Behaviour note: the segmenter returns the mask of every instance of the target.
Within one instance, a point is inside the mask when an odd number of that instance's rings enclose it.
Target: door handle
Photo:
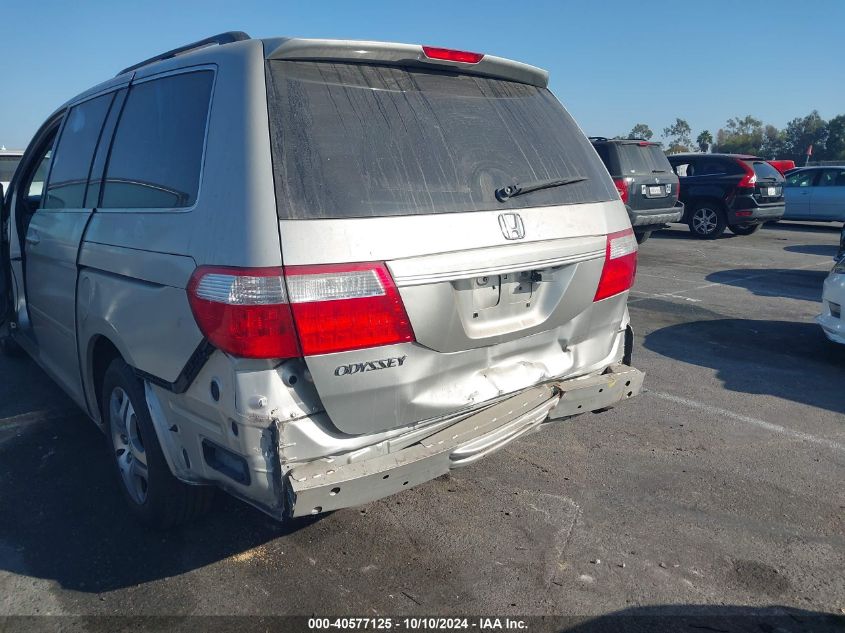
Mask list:
[[[32,245],[36,245],[40,243],[41,239],[37,232],[33,231],[29,232],[25,239],[27,243]]]

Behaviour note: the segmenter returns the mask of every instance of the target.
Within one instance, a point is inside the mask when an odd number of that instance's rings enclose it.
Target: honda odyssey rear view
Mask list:
[[[148,59],[66,103],[42,126],[20,163],[3,211],[11,226],[3,255],[6,316],[13,338],[63,387],[103,430],[128,505],[141,520],[163,528],[184,522],[209,509],[212,489],[221,488],[281,520],[363,504],[407,489],[487,456],[525,434],[610,407],[639,393],[644,375],[630,365],[633,340],[626,303],[636,272],[637,244],[625,207],[594,148],[548,89],[546,71],[490,55],[404,44],[298,39],[251,39],[243,33],[227,33]],[[29,183],[45,158],[51,167],[41,195],[29,195]]]

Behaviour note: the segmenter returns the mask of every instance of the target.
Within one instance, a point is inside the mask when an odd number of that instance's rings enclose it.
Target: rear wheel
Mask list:
[[[649,231],[635,232],[636,240],[638,244],[641,244],[648,240],[652,233],[650,229]]]
[[[190,486],[176,479],[171,473],[157,438],[145,400],[142,384],[128,365],[121,359],[115,359],[106,370],[102,388],[102,404],[104,421],[108,424],[108,434],[112,457],[122,490],[132,513],[143,522],[152,527],[166,529],[189,521],[209,510],[215,489],[205,486]]]
[[[715,239],[719,237],[723,234],[727,224],[724,211],[718,204],[710,202],[704,202],[698,204],[694,209],[690,217],[689,226],[692,233],[697,237],[703,239]]]
[[[762,224],[733,224],[728,226],[733,234],[741,236],[746,236],[751,235],[755,233],[761,228]]]

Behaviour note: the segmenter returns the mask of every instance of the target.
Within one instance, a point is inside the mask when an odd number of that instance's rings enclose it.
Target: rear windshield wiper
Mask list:
[[[668,173],[668,170],[654,169],[653,168],[652,173]]]
[[[495,191],[495,197],[500,202],[504,202],[510,198],[535,191],[557,187],[576,183],[588,180],[588,177],[570,177],[572,178],[554,179],[540,181],[536,181],[523,184],[515,184],[500,188]]]

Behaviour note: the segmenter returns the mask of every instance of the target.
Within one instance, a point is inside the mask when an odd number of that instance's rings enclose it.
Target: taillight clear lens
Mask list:
[[[604,266],[594,300],[599,301],[618,294],[628,290],[633,286],[637,265],[637,244],[632,228],[607,235],[606,256]]]
[[[614,179],[613,181],[623,203],[627,204],[629,197],[629,183],[623,178],[618,179]]]
[[[188,299],[196,321],[201,331],[215,347],[236,356],[251,358],[289,358],[301,355],[284,284],[282,268],[268,268],[246,269],[223,267],[200,267],[195,272],[188,285]]]
[[[400,295],[384,262],[348,265],[294,266],[286,267],[286,277],[299,338],[304,355],[324,354],[413,341],[414,335]]]
[[[283,358],[339,352],[383,345],[414,341],[414,335],[399,293],[384,263],[306,266],[248,269],[221,267],[199,267],[188,284],[188,298],[197,323],[203,333],[215,347],[235,356],[253,358]]]

